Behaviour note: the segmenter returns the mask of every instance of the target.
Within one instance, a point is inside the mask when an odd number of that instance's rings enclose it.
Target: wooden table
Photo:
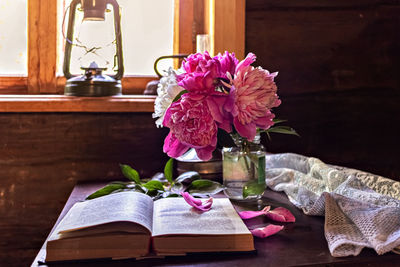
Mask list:
[[[324,218],[320,217],[306,216],[290,202],[284,194],[267,190],[263,197],[263,202],[273,208],[279,206],[287,208],[293,213],[296,218],[296,223],[286,223],[284,230],[273,236],[268,237],[264,239],[255,238],[255,246],[257,250],[257,254],[243,254],[239,253],[231,254],[203,254],[175,257],[168,257],[164,259],[148,259],[139,261],[131,260],[125,260],[102,262],[69,263],[61,264],[61,266],[107,266],[111,264],[117,266],[126,266],[134,264],[138,266],[155,266],[159,265],[168,266],[243,266],[247,267],[258,266],[277,266],[281,267],[286,266],[331,266],[335,265],[346,266],[358,266],[362,265],[375,266],[400,266],[400,256],[391,252],[379,257],[373,249],[364,249],[360,255],[355,257],[335,258],[331,256],[324,235]],[[74,203],[83,199],[88,195],[106,183],[91,183],[89,184],[79,184],[75,186],[69,198],[52,231]],[[31,266],[38,266],[38,261],[44,261],[46,241]],[[246,223],[253,226],[266,224],[269,221],[261,216]],[[233,203],[237,209],[250,209],[253,207],[247,207],[242,204]]]

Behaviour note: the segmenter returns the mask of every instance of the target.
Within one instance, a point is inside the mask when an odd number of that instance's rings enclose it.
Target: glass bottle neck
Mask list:
[[[250,141],[246,138],[243,137],[238,134],[231,134],[231,136],[234,142],[237,146],[241,146],[249,144],[256,144],[256,145],[260,144],[260,136],[261,135],[257,134],[256,135],[252,141]]]

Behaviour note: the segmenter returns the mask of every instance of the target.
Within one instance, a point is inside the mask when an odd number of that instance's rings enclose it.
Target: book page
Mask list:
[[[167,198],[154,201],[153,226],[153,236],[173,234],[208,235],[239,234],[251,234],[227,198],[216,198],[210,210],[206,212],[201,212],[196,210],[186,203],[183,198]]]
[[[144,194],[136,192],[120,192],[101,197],[95,199],[77,203],[69,210],[67,214],[60,223],[57,228],[56,233],[65,233],[99,225],[115,222],[133,222],[141,225],[148,229],[151,233],[152,229],[153,205],[153,200],[148,196]],[[113,231],[118,231],[119,227],[114,229],[110,225],[108,232]]]

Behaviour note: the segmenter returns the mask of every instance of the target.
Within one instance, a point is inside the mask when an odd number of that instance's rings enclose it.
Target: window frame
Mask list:
[[[30,95],[63,94],[66,77],[57,77],[56,73],[57,59],[57,31],[58,27],[57,20],[58,13],[57,0],[27,0],[27,26],[28,72],[27,76],[0,76],[0,99],[4,94],[8,102],[14,100],[6,95]],[[189,54],[196,51],[196,34],[210,34],[211,48],[210,54],[215,54],[226,50],[235,52],[238,59],[243,58],[244,52],[245,0],[174,0],[175,7],[174,20],[173,54]],[[124,76],[122,79],[123,95],[142,94],[148,82],[159,78],[155,76]],[[174,67],[179,67],[179,62],[175,59]],[[0,107],[0,111],[7,111],[7,109]]]
[[[27,76],[0,76],[0,94],[63,94],[66,80],[64,76],[56,76],[57,60],[57,48],[58,22],[57,17],[63,14],[57,14],[58,10],[57,5],[58,1],[52,0],[27,0],[27,12],[28,16],[27,23],[27,69],[28,71]],[[148,82],[158,78],[156,75],[127,75],[122,78],[123,94],[142,94]]]

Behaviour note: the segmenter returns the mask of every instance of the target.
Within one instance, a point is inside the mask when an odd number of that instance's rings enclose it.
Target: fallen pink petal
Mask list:
[[[257,211],[243,211],[238,213],[241,218],[244,219],[249,219],[263,215],[265,215],[269,212],[270,208],[270,206],[266,206],[263,210]]]
[[[280,231],[284,228],[283,226],[275,225],[267,225],[267,226],[251,230],[249,231],[253,234],[252,235],[260,238],[264,238],[275,234]]]
[[[187,203],[191,206],[198,210],[203,211],[208,211],[210,210],[213,203],[213,199],[212,197],[204,201],[204,205],[203,203],[200,199],[197,199],[192,196],[187,192],[182,192],[181,194]]]
[[[188,193],[186,192],[182,192],[182,194],[181,194],[187,203],[192,206],[194,205],[201,206],[202,204],[201,200],[199,199],[197,199],[193,197]]]
[[[293,214],[288,210],[287,209],[282,207],[279,207],[269,211],[266,215],[269,219],[280,222],[295,222],[295,218]]]
[[[288,210],[286,208],[280,207],[270,210],[270,206],[266,206],[265,208],[259,211],[242,211],[238,213],[241,218],[244,219],[249,219],[263,215],[272,220],[279,222],[295,222],[295,218],[293,214]]]

